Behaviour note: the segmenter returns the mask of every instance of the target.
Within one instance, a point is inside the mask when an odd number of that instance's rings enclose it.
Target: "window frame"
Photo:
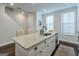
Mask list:
[[[51,17],[52,16],[53,17],[52,22],[53,22],[52,27],[53,32],[55,28],[54,27],[54,15],[47,15],[45,16],[46,22],[46,26],[48,26],[47,23],[47,17]],[[50,25],[50,27],[51,27],[51,26]],[[47,29],[48,31],[48,28]]]
[[[71,11],[71,12],[62,13],[61,16],[61,30],[61,34],[68,35],[75,35],[76,31],[76,12],[75,11]],[[69,14],[70,13],[74,13],[74,33],[69,33],[63,32],[62,25],[63,22],[62,21],[63,20],[62,16],[65,14]],[[69,22],[69,24],[70,24],[70,23]]]

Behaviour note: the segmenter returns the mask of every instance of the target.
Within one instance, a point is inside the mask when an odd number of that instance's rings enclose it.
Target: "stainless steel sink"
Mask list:
[[[48,36],[52,34],[53,33],[45,33],[42,35],[47,36]]]

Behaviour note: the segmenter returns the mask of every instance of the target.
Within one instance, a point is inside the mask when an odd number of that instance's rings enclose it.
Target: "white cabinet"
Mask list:
[[[36,56],[37,55],[37,51],[35,50],[37,50],[37,46],[36,46],[34,47],[33,47],[27,50],[28,52],[28,56]]]
[[[26,49],[22,47],[18,44],[16,42],[16,55],[27,56],[50,56],[53,51],[54,51],[55,47],[55,37],[57,36],[54,35],[44,40],[33,46],[27,49]]]
[[[55,47],[55,38],[51,37],[45,41],[45,47],[47,52],[45,53],[48,55],[49,55],[54,51]]]
[[[28,56],[34,56],[40,53],[44,48],[44,43],[42,42],[32,47],[27,50],[28,52]]]
[[[39,54],[38,52],[37,56],[50,56],[53,51],[54,51],[55,47],[55,38],[51,37],[48,39],[47,38],[44,42],[43,41],[44,45],[43,44],[44,48],[39,50]],[[40,46],[40,48],[41,48],[41,47]]]
[[[26,50],[18,44],[16,42],[15,47],[15,55],[18,56],[26,56],[27,54],[27,50]]]

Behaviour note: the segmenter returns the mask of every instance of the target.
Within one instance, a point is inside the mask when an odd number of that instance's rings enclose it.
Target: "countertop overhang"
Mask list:
[[[40,35],[39,33],[34,33],[26,35],[15,37],[12,38],[13,40],[21,46],[26,49],[28,49],[33,46],[37,44],[46,39],[47,39],[52,36],[56,34],[58,32],[52,32],[52,34],[47,36]]]

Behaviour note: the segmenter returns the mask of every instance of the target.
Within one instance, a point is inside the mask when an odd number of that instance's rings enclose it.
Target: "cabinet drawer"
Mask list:
[[[45,48],[41,50],[39,50],[38,56],[49,56],[51,51],[50,49],[51,47],[50,46],[52,45],[48,44],[45,44],[44,46]]]
[[[39,56],[48,56],[48,53],[45,53],[48,51],[45,49],[41,51],[38,51],[40,52],[36,55]]]
[[[38,46],[34,46],[28,49],[28,56],[36,56],[37,54],[37,52]]]
[[[55,40],[55,36],[53,36],[49,38],[46,40],[46,43],[49,43],[53,40]]]
[[[35,56],[42,52],[44,49],[44,43],[42,42],[34,46],[29,49],[28,50],[28,55],[31,56]]]

